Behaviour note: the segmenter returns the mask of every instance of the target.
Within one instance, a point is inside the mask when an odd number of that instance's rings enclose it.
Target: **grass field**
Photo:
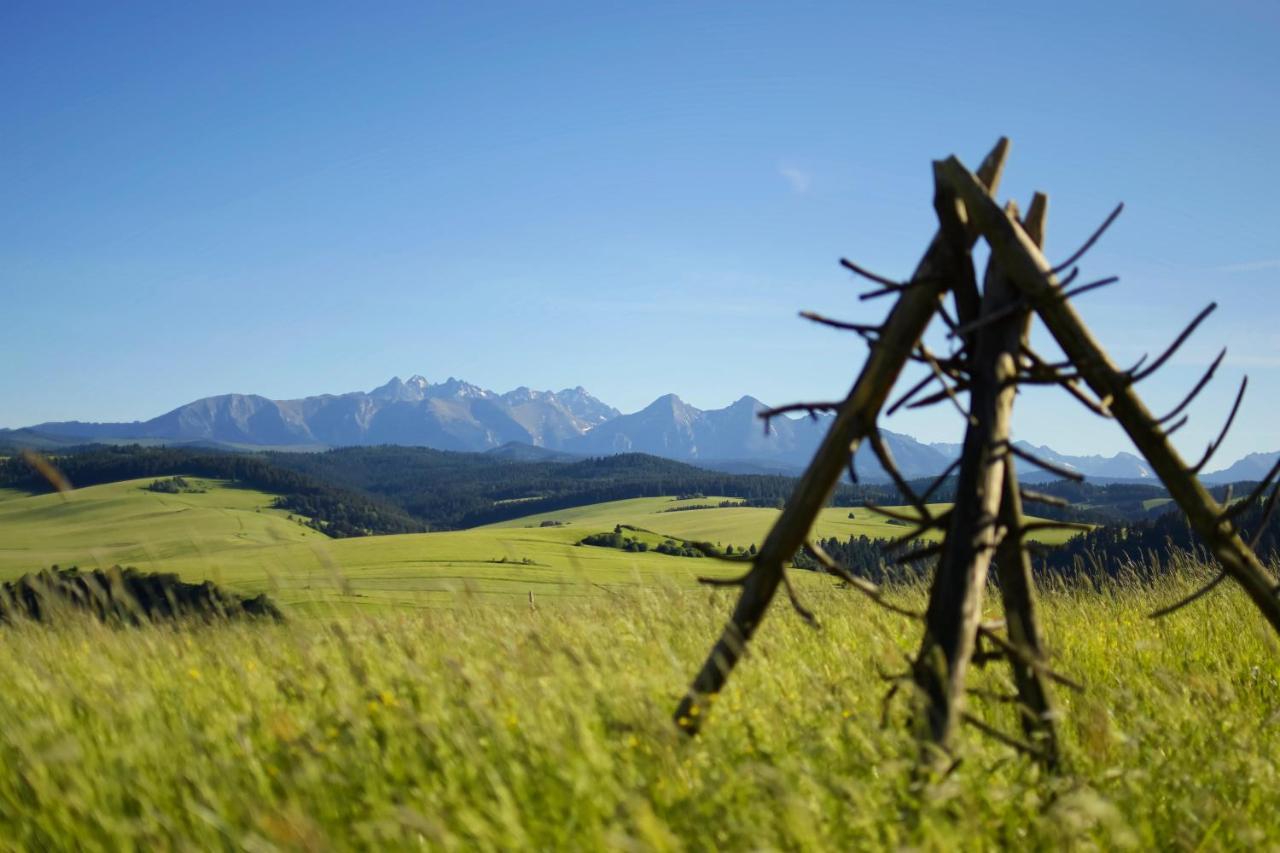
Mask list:
[[[824,626],[815,632],[778,605],[698,740],[675,734],[668,713],[725,617],[729,594],[662,584],[546,609],[493,607],[390,611],[340,620],[296,620],[284,626],[111,629],[92,624],[6,629],[0,698],[0,834],[10,846],[34,849],[297,849],[423,847],[438,849],[1073,849],[1221,849],[1280,845],[1277,643],[1244,599],[1232,589],[1167,622],[1151,623],[1144,613],[1190,587],[1193,577],[1179,575],[1157,591],[1136,586],[1048,593],[1043,606],[1057,666],[1088,685],[1085,695],[1060,694],[1067,768],[1047,776],[1011,750],[967,729],[960,740],[964,760],[948,779],[922,793],[909,784],[914,749],[901,702],[881,729],[882,670],[898,671],[919,640],[915,626],[828,584],[807,584],[805,594]],[[1008,731],[1014,725],[1010,709],[974,703],[975,713]],[[1008,690],[999,667],[975,674],[976,685]],[[919,591],[899,590],[897,596],[919,605]]]
[[[915,751],[902,699],[881,729],[882,672],[898,672],[919,641],[918,628],[813,573],[796,573],[799,589],[824,626],[814,632],[778,603],[700,739],[677,736],[668,715],[728,614],[732,594],[694,586],[694,574],[735,571],[731,564],[576,545],[583,536],[621,524],[740,546],[759,542],[777,512],[744,508],[662,512],[678,504],[665,497],[596,505],[455,533],[331,540],[270,507],[271,495],[204,480],[202,494],[154,494],[142,479],[38,498],[0,493],[0,577],[48,565],[125,563],[272,593],[292,617],[286,625],[227,625],[114,629],[87,622],[5,628],[0,671],[0,837],[12,848],[95,849],[561,848],[666,849],[1074,848],[1205,849],[1279,845],[1280,644],[1239,593],[1225,589],[1169,620],[1151,623],[1144,614],[1190,590],[1206,570],[1182,566],[1155,588],[1131,581],[1103,588],[1055,588],[1042,601],[1054,664],[1088,686],[1085,695],[1060,694],[1066,768],[1052,776],[974,731],[963,732],[961,765],[945,781],[922,790],[909,784]],[[861,509],[825,511],[818,535],[892,536],[902,530]],[[974,713],[1007,731],[1014,726],[1010,707],[973,702]],[[1007,677],[995,665],[974,673],[973,685],[1007,693]],[[905,586],[893,595],[919,608],[923,590]]]
[[[344,610],[453,604],[461,600],[506,603],[591,597],[662,582],[691,585],[697,575],[729,575],[741,568],[712,559],[692,559],[577,545],[587,535],[627,524],[669,536],[745,547],[762,542],[778,510],[741,507],[666,512],[674,507],[720,502],[717,497],[679,501],[665,496],[596,504],[464,531],[332,540],[271,507],[272,495],[194,476],[188,479],[205,493],[164,494],[147,490],[151,478],[83,488],[64,497],[54,494],[0,500],[0,580],[51,565],[91,567],[119,564],[146,570],[175,572],[189,580],[211,579],[246,592],[267,591],[280,603],[322,613],[335,606]],[[819,537],[861,535],[887,540],[906,530],[863,508],[825,509],[814,531]],[[554,519],[562,526],[540,526]]]

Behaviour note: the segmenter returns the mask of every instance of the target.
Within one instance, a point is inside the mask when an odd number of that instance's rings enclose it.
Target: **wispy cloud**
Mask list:
[[[1280,258],[1275,258],[1225,265],[1214,268],[1214,271],[1228,273],[1255,272],[1269,270],[1280,270]]]
[[[781,163],[778,167],[778,173],[789,185],[793,192],[801,194],[808,192],[812,184],[812,175],[807,171],[790,163]]]

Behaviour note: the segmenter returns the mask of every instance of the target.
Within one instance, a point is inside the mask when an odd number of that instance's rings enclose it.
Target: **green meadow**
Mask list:
[[[888,725],[882,727],[883,672],[901,672],[920,638],[914,625],[826,582],[802,586],[823,627],[808,629],[779,601],[699,739],[677,735],[668,715],[723,621],[732,594],[666,582],[545,606],[393,609],[287,623],[115,629],[88,622],[5,629],[0,692],[0,838],[27,849],[466,850],[547,849],[1234,849],[1280,845],[1278,644],[1243,596],[1229,590],[1164,623],[1146,619],[1149,608],[1190,589],[1197,576],[1181,573],[1156,590],[1131,582],[1100,590],[1051,590],[1043,599],[1055,665],[1085,684],[1085,694],[1059,693],[1066,767],[1054,776],[970,728],[961,733],[959,766],[944,781],[921,790],[910,783],[914,751],[904,699],[890,703]],[[973,700],[973,713],[1008,732],[1016,727],[1009,705]],[[1000,693],[1010,688],[1002,667],[975,672],[971,684]],[[904,603],[921,605],[921,589],[895,590]]]
[[[220,481],[190,477],[198,492],[171,494],[147,490],[152,478],[88,487],[60,495],[0,495],[0,580],[53,565],[88,568],[124,565],[152,571],[174,572],[188,580],[211,579],[244,592],[268,592],[281,604],[322,612],[328,607],[359,610],[457,604],[461,600],[506,603],[591,597],[661,582],[692,585],[698,575],[727,576],[742,567],[709,558],[695,559],[578,545],[588,534],[611,531],[619,524],[640,528],[655,542],[667,536],[745,548],[762,542],[779,510],[744,507],[678,509],[729,500],[716,497],[680,500],[660,497],[609,502],[538,515],[471,530],[332,540],[272,506],[272,495]],[[863,508],[826,508],[814,530],[816,537],[862,535],[890,540],[907,529]],[[1048,541],[1067,535],[1053,530]]]
[[[960,762],[945,780],[923,788],[910,783],[915,750],[905,692],[885,709],[886,675],[903,671],[920,638],[918,626],[813,573],[796,573],[797,587],[822,624],[809,629],[780,600],[697,740],[677,734],[669,715],[732,607],[733,592],[696,585],[696,575],[738,571],[729,563],[577,545],[583,536],[625,524],[666,536],[758,545],[777,511],[742,507],[663,511],[720,500],[655,498],[581,507],[468,531],[332,540],[273,508],[268,494],[190,477],[200,493],[155,494],[143,480],[86,488],[64,496],[0,494],[0,577],[51,565],[131,565],[273,594],[291,617],[284,625],[231,624],[113,628],[82,621],[5,628],[0,671],[0,836],[9,847],[32,849],[623,849],[1213,849],[1279,846],[1280,644],[1243,596],[1227,587],[1170,619],[1153,623],[1146,615],[1207,577],[1201,566],[1175,564],[1158,584],[1129,577],[1100,587],[1054,585],[1042,597],[1053,665],[1085,685],[1085,693],[1058,692],[1066,767],[1052,775],[973,728],[961,733]],[[903,530],[863,508],[825,510],[817,535],[890,537]],[[974,697],[971,712],[1007,732],[1017,728],[1010,705]],[[1011,690],[1004,668],[975,670],[971,684],[993,697]],[[901,603],[922,607],[924,588],[910,584],[890,590]]]

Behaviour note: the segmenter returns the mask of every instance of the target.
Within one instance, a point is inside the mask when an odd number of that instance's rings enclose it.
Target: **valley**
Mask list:
[[[187,478],[200,492],[169,494],[151,491],[152,477],[85,487],[63,494],[25,495],[12,490],[0,497],[0,581],[53,565],[92,568],[125,565],[148,571],[175,572],[187,581],[211,580],[246,593],[266,592],[285,607],[315,612],[488,603],[521,603],[600,596],[627,588],[693,586],[698,575],[728,576],[741,571],[740,565],[711,558],[680,557],[579,545],[584,538],[625,524],[659,536],[744,548],[761,543],[778,514],[778,509],[746,506],[695,508],[734,500],[717,496],[661,496],[602,502],[525,516],[467,530],[333,539],[304,524],[305,519],[274,507],[274,494],[192,475]],[[882,541],[899,536],[904,528],[864,507],[829,507],[814,528],[815,538],[862,536]],[[1043,531],[1041,542],[1062,542],[1069,534],[1065,531]]]

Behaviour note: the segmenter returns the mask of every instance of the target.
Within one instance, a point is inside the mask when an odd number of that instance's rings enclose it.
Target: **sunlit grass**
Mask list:
[[[676,735],[668,714],[720,627],[732,599],[728,592],[659,586],[549,607],[472,607],[295,620],[290,624],[116,630],[90,623],[3,629],[6,654],[0,661],[0,836],[16,846],[61,848],[188,847],[430,846],[448,849],[573,848],[690,848],[1068,847],[1076,844],[1149,848],[1239,847],[1280,843],[1277,770],[1280,652],[1272,634],[1241,594],[1226,590],[1165,621],[1151,623],[1145,613],[1190,589],[1197,578],[1184,571],[1153,588],[1130,582],[1099,589],[1065,588],[1046,593],[1044,611],[1055,665],[1088,685],[1085,695],[1060,694],[1067,769],[1055,777],[970,729],[961,738],[962,763],[946,781],[922,794],[909,784],[915,747],[906,726],[907,703],[894,704],[888,728],[881,728],[882,671],[899,671],[918,641],[917,627],[822,579],[807,577],[802,590],[824,625],[813,632],[781,605],[774,610],[698,740]],[[983,709],[976,710],[1008,731],[1015,726],[1009,708]],[[999,666],[988,666],[973,682],[997,688],[1006,680]],[[895,592],[919,605],[918,588]]]

